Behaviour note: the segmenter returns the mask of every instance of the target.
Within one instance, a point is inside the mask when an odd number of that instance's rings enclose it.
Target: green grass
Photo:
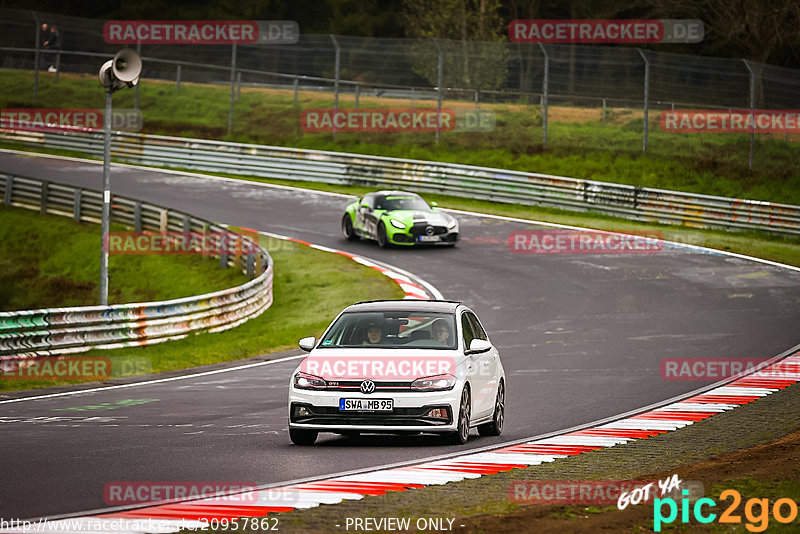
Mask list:
[[[0,310],[6,311],[52,307],[97,305],[99,301],[100,243],[100,226],[92,223],[78,223],[66,217],[55,215],[41,215],[34,211],[14,207],[0,206]],[[247,277],[232,269],[219,269],[217,262],[193,256],[156,256],[110,255],[109,260],[109,303],[156,301],[202,294],[235,286],[245,282]]]
[[[307,336],[319,336],[336,314],[346,306],[362,300],[403,297],[404,293],[395,283],[375,270],[365,267],[343,256],[315,250],[305,246],[261,236],[261,244],[269,250],[274,260],[275,272],[273,283],[274,301],[270,308],[258,317],[228,331],[192,335],[186,338],[146,347],[90,351],[82,355],[106,357],[129,363],[133,373],[114,374],[114,377],[145,372],[162,372],[233,360],[295,348],[298,339]],[[0,381],[0,390],[27,389],[67,384],[65,382],[43,381]]]
[[[172,83],[144,79],[140,87],[140,107],[144,115],[144,132],[172,135],[442,161],[560,175],[700,193],[800,204],[800,143],[785,143],[782,136],[759,135],[753,172],[747,166],[749,138],[746,134],[672,134],[659,131],[657,112],[651,113],[648,154],[642,155],[642,119],[640,110],[614,109],[608,124],[601,124],[597,110],[551,106],[547,149],[542,148],[541,119],[538,106],[499,104],[485,104],[480,107],[497,113],[497,130],[485,133],[443,133],[438,146],[433,133],[401,133],[319,134],[302,132],[299,119],[302,109],[333,106],[332,95],[301,91],[297,106],[290,91],[244,88],[235,105],[234,132],[226,134],[230,90],[226,87],[183,83],[179,94]],[[104,107],[104,94],[95,76],[62,74],[58,84],[51,73],[40,73],[38,107]],[[32,74],[26,71],[0,70],[0,107],[32,107]],[[409,107],[410,101],[362,97],[361,107]],[[122,90],[114,95],[114,108],[133,107],[133,90]],[[344,95],[340,99],[340,107],[353,107],[353,97]],[[464,107],[464,103],[444,102],[445,107]],[[417,102],[416,107],[431,107],[431,102]]]

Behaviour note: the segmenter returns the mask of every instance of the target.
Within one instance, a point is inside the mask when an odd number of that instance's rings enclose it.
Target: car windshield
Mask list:
[[[393,195],[385,197],[382,201],[378,202],[377,209],[383,209],[388,211],[399,210],[407,210],[430,211],[430,207],[421,197],[415,196],[397,196]]]
[[[383,312],[348,312],[341,315],[330,328],[318,346],[320,348],[343,348],[362,347],[387,348],[456,349],[454,314],[450,313],[436,313],[421,311],[385,311]]]

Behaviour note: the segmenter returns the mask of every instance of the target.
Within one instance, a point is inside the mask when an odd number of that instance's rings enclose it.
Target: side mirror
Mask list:
[[[430,201],[430,205],[433,209],[434,208],[438,207],[438,203],[434,201],[432,201],[431,203]]]
[[[366,201],[362,200],[360,203],[360,207],[364,208],[368,208],[369,207],[369,203]]]
[[[306,337],[299,340],[299,347],[306,352],[310,352],[314,347],[316,343],[315,337]]]
[[[474,339],[471,342],[469,347],[465,354],[476,354],[485,352],[489,351],[492,347],[491,343],[488,340]]]

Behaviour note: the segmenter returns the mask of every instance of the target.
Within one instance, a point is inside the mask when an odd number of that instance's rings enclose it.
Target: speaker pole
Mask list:
[[[103,180],[102,218],[102,244],[100,272],[100,305],[108,305],[108,252],[110,217],[110,203],[111,199],[110,182],[110,147],[111,131],[112,97],[113,88],[110,84],[105,87],[106,99],[104,117],[104,147]]]

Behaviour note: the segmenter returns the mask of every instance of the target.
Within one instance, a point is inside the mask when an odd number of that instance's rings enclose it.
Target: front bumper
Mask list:
[[[458,407],[460,398],[457,389],[441,392],[379,392],[369,395],[359,393],[342,391],[319,391],[299,390],[292,387],[290,391],[289,406],[289,428],[310,429],[329,432],[346,431],[381,432],[389,433],[402,432],[450,432],[456,430],[456,421],[454,411]],[[340,398],[361,399],[391,398],[394,402],[393,412],[344,412],[339,410],[339,402]],[[431,409],[447,408],[447,418],[428,416]],[[299,414],[299,408],[304,408],[306,413]]]
[[[391,243],[402,245],[420,245],[424,246],[449,245],[455,244],[459,238],[458,232],[451,232],[444,234],[438,234],[439,240],[430,242],[422,242],[417,238],[420,236],[402,232],[398,232],[388,237]]]

